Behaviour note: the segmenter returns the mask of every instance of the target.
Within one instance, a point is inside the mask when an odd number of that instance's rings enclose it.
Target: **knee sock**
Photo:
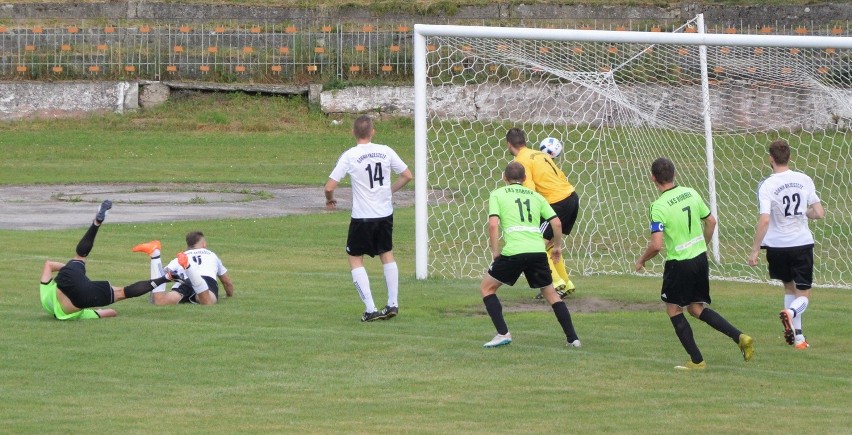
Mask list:
[[[567,338],[568,342],[572,342],[579,339],[574,329],[570,314],[566,304],[562,300],[553,304],[552,308]]]
[[[784,297],[784,307],[785,309],[789,309],[792,303],[796,298],[796,296],[791,294],[785,294]]]
[[[386,281],[388,296],[387,305],[391,307],[398,307],[398,302],[399,276],[397,264],[395,261],[390,263],[384,264],[383,268],[385,280]]]
[[[209,286],[203,278],[200,273],[199,267],[193,267],[191,261],[188,267],[185,269],[186,273],[194,292],[197,294],[205,291],[209,290]]]
[[[554,287],[560,287],[567,282],[563,279],[558,272],[557,265],[552,261],[551,254],[553,247],[551,246],[546,249],[547,257],[548,262],[551,274]]]
[[[692,330],[688,322],[683,313],[677,315],[670,318],[670,320],[682,345],[689,355],[693,363],[700,363],[703,361],[703,357],[700,352],[696,343],[695,343]]]
[[[371,293],[369,278],[364,267],[360,267],[352,269],[351,273],[355,287],[358,292],[361,299],[365,306],[366,311],[371,313],[377,311]]]
[[[76,254],[81,257],[87,257],[92,250],[95,238],[99,229],[98,225],[91,224],[89,228],[85,234],[82,238],[78,243],[76,247]]]
[[[159,250],[155,250],[155,251],[152,255],[150,262],[150,278],[155,281],[158,278],[163,277],[164,273],[162,262]],[[164,292],[166,289],[165,283],[163,283],[154,288],[151,292]]]
[[[139,281],[124,287],[125,298],[131,298],[141,296],[151,291],[155,288],[169,281],[166,277],[160,277],[160,278],[144,281]]]
[[[807,308],[809,301],[807,297],[801,296],[794,299],[788,308],[794,312],[794,316],[792,322],[796,335],[802,335],[802,320],[801,316]]]
[[[739,337],[742,333],[742,332],[729,323],[729,322],[716,312],[709,308],[705,308],[699,317],[700,320],[706,323],[715,329],[730,337],[735,343],[739,343]]]
[[[502,314],[502,306],[496,294],[492,294],[483,298],[486,309],[498,334],[502,335],[506,335],[509,331]]]

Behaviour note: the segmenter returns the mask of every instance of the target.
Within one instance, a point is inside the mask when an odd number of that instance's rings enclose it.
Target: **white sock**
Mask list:
[[[796,296],[791,294],[785,294],[784,297],[784,308],[789,310],[792,303],[796,298]]]
[[[399,288],[398,269],[396,262],[393,262],[384,264],[383,268],[388,292],[388,300],[387,305],[391,307],[398,307],[398,292]]]
[[[792,320],[792,323],[795,330],[802,330],[802,321],[801,317],[808,305],[809,301],[807,297],[802,296],[795,299],[791,304],[790,308],[795,314]]]
[[[201,275],[198,267],[193,267],[190,263],[190,267],[186,268],[186,274],[189,279],[195,293],[197,294],[209,290],[209,287],[207,283]]]
[[[159,250],[155,250],[151,255],[150,266],[150,279],[156,279],[161,277],[165,274],[164,272]],[[157,292],[164,292],[166,289],[166,284],[161,284],[151,291],[152,293]]]
[[[365,306],[365,311],[371,313],[377,311],[377,309],[374,303],[371,292],[369,278],[364,267],[360,267],[352,269],[351,273],[355,287],[358,292],[361,299]]]

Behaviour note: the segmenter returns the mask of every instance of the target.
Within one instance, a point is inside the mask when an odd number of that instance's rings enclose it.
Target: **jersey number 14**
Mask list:
[[[365,169],[367,171],[371,189],[374,188],[374,182],[377,182],[379,186],[382,186],[384,178],[383,173],[381,161],[377,163],[375,163],[375,168],[370,164],[367,165]]]

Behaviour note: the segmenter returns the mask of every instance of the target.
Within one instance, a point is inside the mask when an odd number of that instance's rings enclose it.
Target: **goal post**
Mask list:
[[[793,146],[793,167],[814,177],[829,217],[811,225],[817,239],[815,279],[817,285],[852,288],[852,264],[846,259],[852,228],[852,205],[847,204],[852,182],[852,38],[835,36],[704,34],[702,15],[672,32],[647,32],[428,25],[414,25],[415,229],[416,277],[480,277],[490,261],[486,229],[488,193],[500,185],[501,171],[512,158],[505,148],[505,131],[511,126],[525,129],[530,146],[551,135],[565,144],[563,155],[556,159],[580,194],[580,218],[566,241],[565,258],[570,274],[628,274],[647,239],[647,208],[657,194],[648,178],[650,162],[663,155],[675,161],[678,182],[699,190],[720,220],[711,248],[711,276],[717,279],[766,281],[765,265],[755,269],[745,265],[757,217],[756,184],[769,174],[765,146],[775,138],[786,138]],[[660,273],[662,264],[654,264],[647,273]]]

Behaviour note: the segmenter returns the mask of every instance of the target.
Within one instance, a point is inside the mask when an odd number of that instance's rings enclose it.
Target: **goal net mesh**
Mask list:
[[[773,139],[787,139],[793,151],[791,168],[812,175],[828,216],[809,225],[816,236],[814,285],[852,287],[848,250],[852,229],[852,161],[852,55],[851,50],[706,46],[706,59],[712,146],[708,154],[702,95],[702,68],[698,46],[447,37],[426,37],[429,276],[480,277],[490,262],[487,231],[487,201],[489,192],[501,185],[501,173],[511,158],[504,139],[509,127],[523,128],[532,147],[547,137],[559,138],[566,149],[556,160],[578,190],[581,212],[572,233],[566,237],[565,264],[572,275],[633,273],[633,261],[643,250],[649,234],[648,206],[659,195],[649,178],[651,161],[664,155],[676,162],[676,184],[692,187],[717,205],[719,225],[718,261],[710,261],[713,279],[768,281],[764,259],[756,269],[746,265],[757,218],[756,187],[770,172],[765,148]],[[659,258],[647,264],[646,274],[661,274],[663,261]],[[676,31],[692,30],[691,23]]]

